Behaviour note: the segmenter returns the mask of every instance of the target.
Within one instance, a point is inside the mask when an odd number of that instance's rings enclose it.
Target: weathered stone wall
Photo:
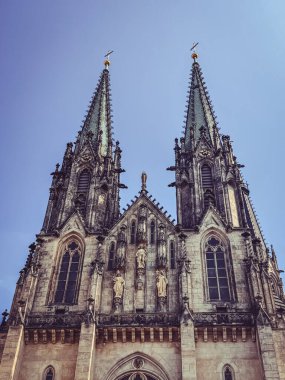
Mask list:
[[[73,380],[75,371],[76,361],[78,348],[78,344],[64,344],[58,343],[56,344],[49,343],[45,344],[29,344],[25,346],[19,376],[17,380],[37,380],[41,379],[46,368],[50,365],[54,367],[56,379],[65,380]]]
[[[282,330],[273,330],[272,332],[274,343],[274,345],[276,356],[280,380],[285,380],[285,329],[280,329]]]
[[[258,355],[257,347],[255,342],[248,341],[246,342],[198,342],[196,346],[197,370],[197,380],[223,380],[222,374],[223,368],[226,364],[230,365],[234,371],[234,380],[259,380],[263,379],[260,361]]]
[[[138,342],[132,343],[117,343],[97,344],[95,363],[95,369],[94,380],[111,380],[116,379],[116,376],[123,373],[122,371],[131,371],[135,369],[131,361],[127,367],[123,367],[123,363],[120,361],[132,354],[137,354],[142,357],[147,356],[146,362],[155,363],[167,374],[169,379],[174,380],[181,379],[181,364],[179,343],[167,342],[146,342],[142,344]],[[159,369],[152,366],[153,373],[159,375]],[[108,376],[113,369],[112,375],[109,378]],[[146,365],[142,369],[146,369],[147,365]]]

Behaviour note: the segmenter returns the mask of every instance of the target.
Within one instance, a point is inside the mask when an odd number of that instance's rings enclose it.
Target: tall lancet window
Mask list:
[[[209,299],[212,301],[229,301],[230,299],[229,282],[226,261],[225,253],[225,249],[223,243],[217,237],[211,236],[206,243],[205,249],[207,270],[208,283]]]
[[[235,193],[235,191],[234,187],[230,184],[228,186],[229,203],[230,205],[231,215],[233,227],[239,227],[239,223],[238,210]]]
[[[131,244],[135,244],[136,236],[136,222],[134,221],[133,220],[131,224],[130,235],[130,242]]]
[[[77,207],[80,210],[81,214],[85,216],[86,212],[88,195],[90,186],[91,175],[88,169],[84,169],[80,174],[78,180],[77,193],[77,197],[76,201]]]
[[[171,240],[170,243],[170,267],[171,269],[175,269],[175,244],[173,240]]]
[[[204,196],[204,206],[207,210],[210,204],[215,204],[214,189],[213,183],[212,172],[211,168],[208,164],[204,164],[201,169],[202,185],[203,192]]]
[[[155,242],[155,224],[154,220],[151,221],[150,230],[150,244],[154,244]]]
[[[107,267],[109,271],[113,270],[114,269],[115,253],[115,244],[113,241],[110,246],[109,252],[108,267]]]
[[[74,240],[70,240],[64,247],[63,249],[57,283],[54,301],[55,303],[59,303],[74,304],[76,301],[77,291],[78,289],[79,271],[81,263],[81,259],[82,253],[79,244]]]

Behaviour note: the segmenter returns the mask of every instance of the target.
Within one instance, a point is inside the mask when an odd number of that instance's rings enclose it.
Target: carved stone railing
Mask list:
[[[86,313],[81,313],[69,312],[65,314],[46,313],[44,314],[31,314],[26,318],[25,323],[25,327],[28,328],[79,328],[82,322],[86,321]]]
[[[97,327],[118,326],[178,326],[180,319],[178,314],[172,313],[130,313],[126,314],[99,314],[97,317]]]
[[[201,325],[205,326],[206,325],[227,325],[225,324],[234,325],[246,325],[253,326],[255,319],[253,313],[243,312],[231,312],[219,313],[211,312],[209,313],[205,312],[203,313],[194,313],[194,322],[195,326]]]

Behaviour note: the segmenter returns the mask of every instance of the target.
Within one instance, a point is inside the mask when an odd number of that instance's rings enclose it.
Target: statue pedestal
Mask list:
[[[114,297],[114,309],[115,307],[114,313],[116,314],[120,312],[120,306],[122,302],[122,298],[118,297]]]

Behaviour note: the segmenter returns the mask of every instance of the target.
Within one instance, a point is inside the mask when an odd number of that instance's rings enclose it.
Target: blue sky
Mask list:
[[[237,1],[219,0],[143,0],[82,0],[39,1],[35,0],[1,0],[0,5],[0,100],[1,122],[0,150],[1,168],[1,220],[0,311],[10,306],[18,273],[25,262],[29,245],[41,228],[48,198],[52,172],[57,161],[61,162],[66,143],[74,140],[103,66],[103,56],[109,48],[113,50],[111,69],[112,100],[115,138],[120,140],[123,151],[122,160],[123,166],[127,171],[122,180],[130,189],[122,191],[122,207],[139,191],[140,175],[144,169],[148,174],[148,190],[175,217],[175,192],[166,186],[173,181],[172,174],[164,169],[174,162],[173,146],[175,137],[181,137],[186,103],[186,95],[191,64],[190,51],[193,42],[199,41],[199,59],[221,128],[221,132],[231,136],[235,153],[240,163],[245,164],[243,174],[251,189],[251,195],[268,244],[274,244],[281,267],[285,267],[283,234],[284,142],[284,112],[285,52],[284,45],[285,27],[284,18],[285,0],[241,0]]]

